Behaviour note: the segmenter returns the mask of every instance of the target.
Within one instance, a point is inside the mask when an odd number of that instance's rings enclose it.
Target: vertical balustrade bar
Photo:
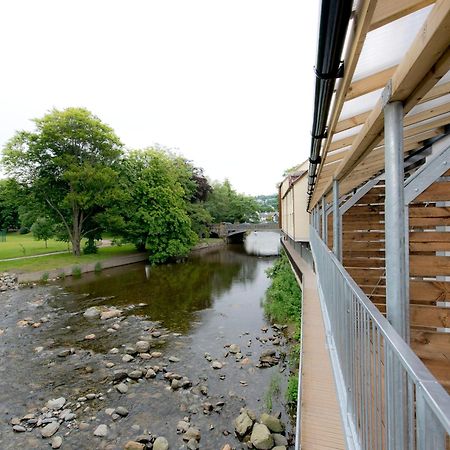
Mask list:
[[[322,209],[321,207],[322,215],[322,239],[326,245],[328,240],[327,235],[327,221],[326,204],[326,200],[324,195],[322,198]]]
[[[338,180],[334,179],[333,182],[333,251],[338,260],[342,263],[342,235],[341,216],[339,208],[339,184]]]

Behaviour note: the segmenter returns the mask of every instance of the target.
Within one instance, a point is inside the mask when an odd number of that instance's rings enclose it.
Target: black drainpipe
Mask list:
[[[309,170],[308,175],[308,208],[314,188],[317,168],[321,161],[320,154],[321,143],[327,132],[326,127],[329,109],[333,94],[336,79],[343,76],[344,68],[341,57],[352,9],[353,0],[322,0],[320,16],[319,36],[317,54],[315,94],[314,110]]]

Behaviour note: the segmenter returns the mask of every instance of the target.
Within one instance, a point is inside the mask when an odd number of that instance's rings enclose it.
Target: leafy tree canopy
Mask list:
[[[0,229],[17,229],[20,227],[19,210],[22,201],[25,196],[25,191],[14,179],[7,179],[3,180],[0,180]]]
[[[180,160],[172,154],[162,149],[148,148],[144,150],[131,152],[123,162],[121,179],[123,196],[115,213],[108,218],[113,229],[127,240],[142,248],[146,247],[150,252],[150,262],[155,263],[160,263],[181,258],[187,255],[198,239],[192,229],[186,206],[186,192],[182,184],[187,182],[188,178],[185,165],[180,164]]]
[[[213,184],[213,190],[205,204],[206,208],[211,215],[215,223],[225,222],[238,223],[258,221],[258,204],[252,197],[237,193],[232,187],[229,181],[226,180],[222,183],[218,183]]]
[[[116,183],[118,174],[117,166],[122,154],[122,144],[111,128],[87,110],[82,108],[68,108],[62,111],[54,109],[42,118],[34,120],[35,131],[20,131],[8,142],[4,150],[3,164],[7,172],[19,183],[31,190],[35,199],[46,211],[51,219],[63,226],[72,244],[73,253],[80,256],[80,240],[101,227],[96,220],[97,215],[104,211],[111,200],[117,193]]]

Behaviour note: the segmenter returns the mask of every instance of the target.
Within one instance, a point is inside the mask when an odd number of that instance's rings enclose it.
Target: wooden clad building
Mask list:
[[[306,209],[311,215],[310,238],[317,280],[336,378],[348,448],[385,449],[450,449],[450,231],[450,0],[362,0],[358,1],[322,0],[316,72],[316,95],[308,173],[302,175],[306,182]],[[286,208],[281,228],[295,241],[289,220],[304,203],[288,197],[289,186],[295,185],[295,180],[284,180],[280,189],[281,209]]]

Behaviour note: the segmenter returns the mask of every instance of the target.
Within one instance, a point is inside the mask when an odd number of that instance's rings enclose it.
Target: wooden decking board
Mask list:
[[[329,352],[327,346],[325,331],[316,282],[316,276],[309,266],[298,256],[290,245],[285,242],[290,254],[301,271],[303,276],[303,301],[302,310],[303,320],[302,365],[302,395],[301,418],[301,450],[342,450],[346,448],[341,416],[337,396]]]

